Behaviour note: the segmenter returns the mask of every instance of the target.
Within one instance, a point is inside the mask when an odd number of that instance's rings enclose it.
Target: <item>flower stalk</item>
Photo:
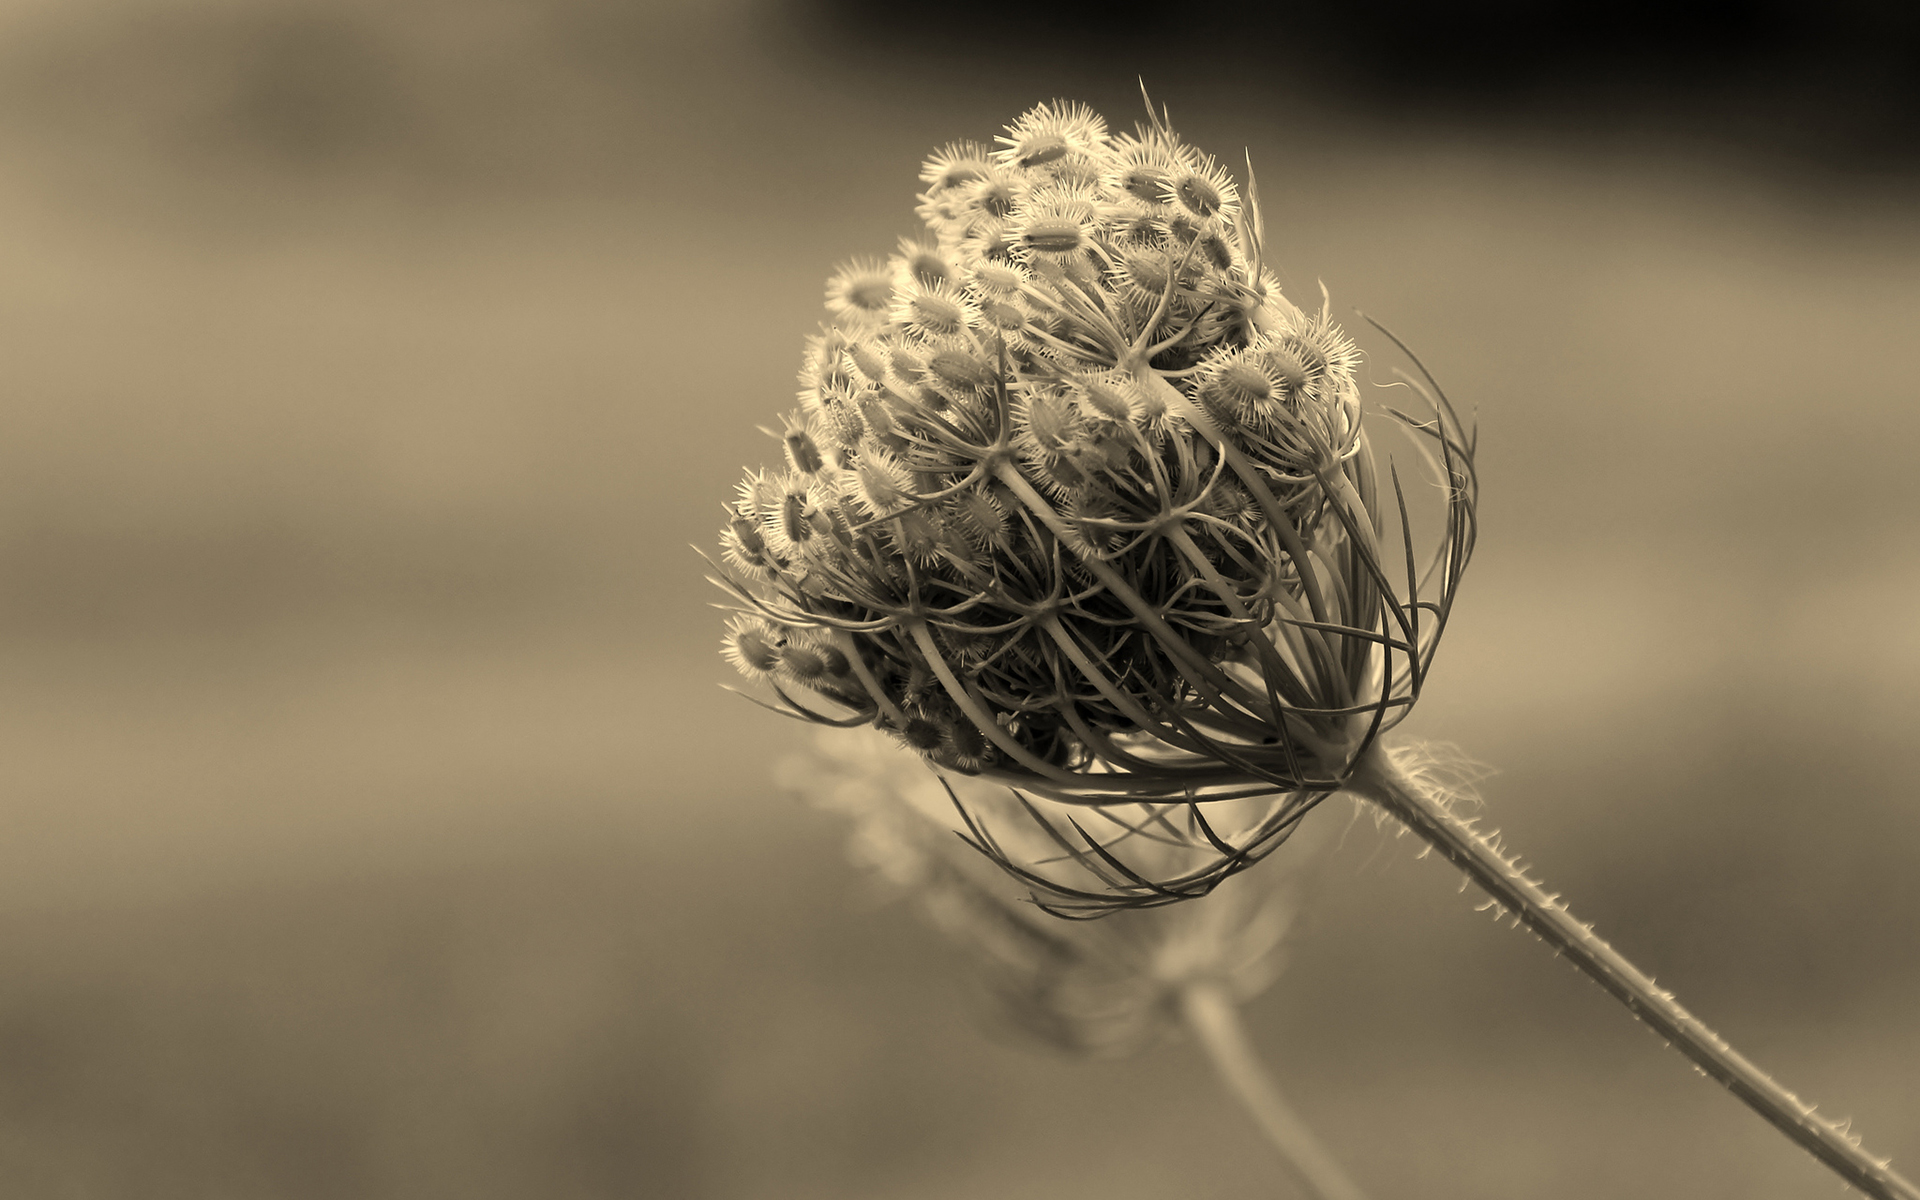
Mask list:
[[[1353,1182],[1293,1108],[1259,1060],[1240,1019],[1237,1006],[1229,994],[1216,984],[1196,981],[1179,994],[1183,1016],[1228,1090],[1240,1101],[1311,1196],[1319,1200],[1367,1200],[1366,1194]]]
[[[1707,1074],[1854,1187],[1877,1200],[1920,1200],[1920,1189],[1892,1169],[1889,1161],[1872,1156],[1840,1122],[1828,1120],[1740,1053],[1575,916],[1560,898],[1533,879],[1496,837],[1453,811],[1443,795],[1378,747],[1358,761],[1345,790],[1374,803],[1400,821],[1488,894],[1495,903],[1562,955]]]

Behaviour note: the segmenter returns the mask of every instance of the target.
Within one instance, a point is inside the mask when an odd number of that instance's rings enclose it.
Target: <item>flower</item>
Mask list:
[[[1180,1026],[1182,991],[1195,986],[1213,986],[1240,1003],[1267,989],[1284,965],[1285,939],[1295,911],[1296,875],[1271,871],[1218,890],[1205,903],[1123,913],[1098,922],[1061,923],[1009,891],[1008,879],[951,832],[955,807],[985,813],[1017,803],[1010,792],[967,777],[941,781],[911,753],[876,732],[823,732],[813,753],[787,760],[782,771],[784,785],[816,806],[851,819],[851,856],[905,896],[971,960],[1001,1022],[1059,1050],[1112,1057],[1136,1051]],[[1028,851],[1044,857],[1049,847],[1034,844]]]
[[[1418,417],[1390,410],[1437,486],[1408,488],[1391,464],[1384,482],[1363,421],[1357,348],[1322,305],[1302,311],[1264,268],[1259,193],[1174,134],[1162,113],[1118,138],[1085,106],[1057,100],[1022,115],[995,143],[954,142],[926,162],[919,208],[928,236],[904,240],[886,264],[856,259],[829,282],[830,323],[806,343],[798,411],[781,432],[788,470],[749,474],[722,530],[721,583],[746,622],[729,627],[726,655],[776,696],[773,707],[825,725],[880,727],[946,775],[978,776],[1021,800],[1011,807],[969,799],[954,806],[957,831],[1058,913],[1083,916],[1198,897],[1274,849],[1417,699],[1474,541],[1473,440],[1438,390],[1403,374],[1427,409]],[[1410,499],[1436,502],[1434,549],[1418,554]],[[802,671],[822,647],[846,670]]]

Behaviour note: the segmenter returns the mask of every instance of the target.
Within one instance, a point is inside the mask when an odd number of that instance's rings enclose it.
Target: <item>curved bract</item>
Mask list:
[[[1417,487],[1379,468],[1362,419],[1358,351],[1322,305],[1303,312],[1263,267],[1258,194],[1172,132],[1162,114],[1121,136],[1083,106],[1058,101],[1027,112],[990,146],[958,141],[926,161],[918,211],[928,231],[887,259],[851,262],[827,284],[830,321],[807,345],[798,408],[783,419],[784,468],[747,475],[722,533],[724,584],[736,601],[725,653],[789,712],[822,723],[882,727],[938,768],[1007,785],[1011,799],[994,813],[955,800],[957,829],[1062,914],[1085,915],[1196,896],[1272,849],[1417,698],[1474,538],[1473,440],[1439,392],[1407,377],[1425,411],[1391,415],[1421,453]],[[1419,528],[1432,529],[1433,549],[1416,553]],[[1424,522],[1409,502],[1438,506]]]

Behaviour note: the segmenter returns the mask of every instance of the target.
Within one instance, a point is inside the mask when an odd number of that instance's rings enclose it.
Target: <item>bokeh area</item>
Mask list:
[[[946,949],[846,864],[840,825],[780,792],[774,770],[812,736],[729,693],[701,559],[743,464],[764,463],[830,268],[909,234],[920,158],[1063,94],[1131,123],[1142,77],[1192,142],[1257,168],[1275,255],[1291,294],[1373,314],[1412,345],[1482,428],[1483,541],[1412,734],[1454,742],[1488,765],[1486,812],[1551,885],[1739,1047],[1920,1176],[1920,285],[1920,197],[1878,30],[1857,10],[1852,49],[1779,71],[1764,28],[1706,79],[1711,37],[1614,73],[1594,54],[1553,60],[1496,87],[1517,41],[1449,60],[1448,24],[1388,5],[1380,31],[1230,19],[1162,32],[1131,8],[1096,30],[1012,3],[909,19],[882,5],[501,0],[13,0],[0,7],[0,1061],[0,1194],[40,1198],[878,1200],[1288,1196],[1287,1179],[1188,1044],[1087,1064],[1030,1049],[990,1023]],[[1247,1014],[1254,1036],[1308,1120],[1380,1199],[1837,1196],[1841,1187],[1529,937],[1478,913],[1449,870],[1337,800],[1315,816],[1327,845],[1287,973]],[[1399,360],[1369,331],[1376,380]]]

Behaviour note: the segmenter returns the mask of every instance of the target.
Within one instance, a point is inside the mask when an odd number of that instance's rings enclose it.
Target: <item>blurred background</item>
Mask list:
[[[1414,346],[1482,428],[1483,540],[1413,734],[1456,742],[1493,767],[1487,810],[1551,885],[1739,1047],[1920,1175],[1920,473],[1920,167],[1913,17],[1863,4],[1646,6],[1402,3],[1233,10],[995,2],[923,11],[866,0],[6,0],[0,16],[0,1178],[16,1197],[1238,1198],[1289,1194],[1267,1151],[1188,1045],[1091,1065],[1028,1050],[985,1021],[956,962],[845,864],[840,825],[779,793],[772,772],[811,736],[729,695],[701,560],[741,466],[777,457],[757,427],[782,410],[830,268],[909,234],[920,158],[1061,94],[1131,123],[1141,77],[1193,143],[1258,167],[1274,253],[1291,294],[1373,313]],[[1248,1013],[1254,1035],[1309,1120],[1377,1197],[1835,1196],[1841,1187],[1531,939],[1477,914],[1454,876],[1336,801],[1313,819],[1337,826],[1287,975]]]

